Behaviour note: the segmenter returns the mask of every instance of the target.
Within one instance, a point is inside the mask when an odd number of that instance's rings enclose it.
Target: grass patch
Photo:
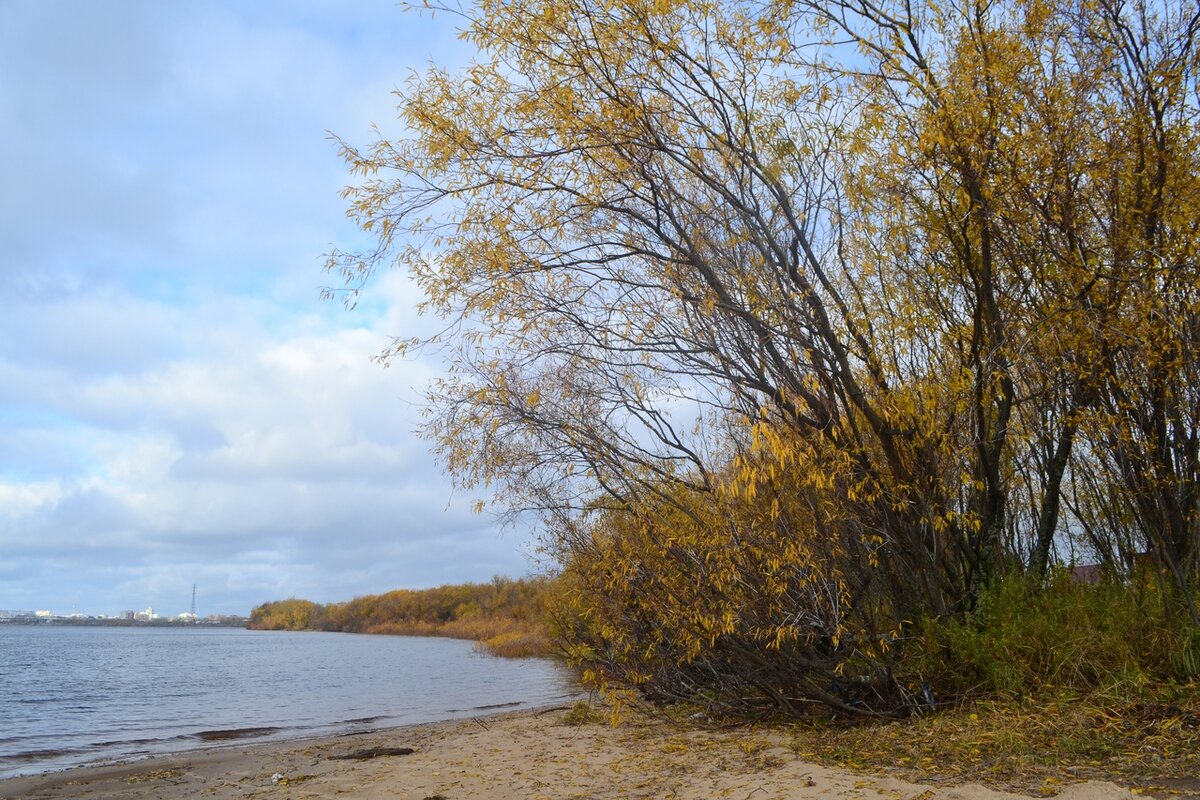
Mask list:
[[[978,607],[969,615],[913,625],[896,666],[906,682],[933,687],[937,712],[888,723],[822,719],[798,724],[793,747],[804,757],[841,767],[887,773],[924,784],[975,782],[1035,796],[1055,794],[1063,784],[1092,779],[1110,780],[1154,797],[1200,797],[1200,640],[1161,581],[1152,579],[1085,585],[1060,572],[1042,583],[1017,575],[1000,580],[982,594]]]
[[[491,655],[500,657],[513,658],[540,656],[546,656],[552,652],[552,646],[544,630],[540,627],[520,627],[479,641],[478,646]]]
[[[1035,795],[1056,793],[1061,785],[1091,779],[1111,780],[1153,796],[1171,797],[1200,791],[1200,686],[1193,684],[1165,688],[1133,700],[1102,693],[1083,696],[1061,695],[1035,698],[982,700],[926,717],[882,723],[817,722],[796,726],[792,746],[801,757],[844,768],[891,774],[911,781],[935,784],[977,782],[1001,789]]]
[[[1194,630],[1180,609],[1158,581],[1110,582],[1092,586],[1072,581],[1066,573],[1058,573],[1045,583],[1035,584],[1019,574],[1004,578],[984,592],[975,611],[961,617],[923,622],[913,627],[898,668],[915,681],[926,680],[940,698],[1054,696],[1066,692],[1132,697],[1153,685],[1187,683],[1200,679],[1200,633]]]

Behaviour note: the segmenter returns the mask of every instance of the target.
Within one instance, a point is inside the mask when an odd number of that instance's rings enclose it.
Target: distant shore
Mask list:
[[[8,619],[0,619],[0,625],[40,626],[44,625],[67,626],[139,627],[175,627],[184,628],[207,627],[220,627],[243,628],[247,627],[247,617],[229,617],[212,620],[206,619],[181,621],[172,619],[134,620],[115,618],[104,618],[86,617],[80,618],[58,617],[47,618],[27,617],[17,617]]]
[[[317,739],[205,749],[116,765],[83,767],[56,773],[0,780],[0,798],[130,800],[205,798],[321,798],[341,795],[364,799],[471,800],[514,798],[674,798],[678,800],[804,798],[891,798],[895,800],[1006,800],[1022,797],[976,786],[932,787],[890,777],[859,774],[807,763],[794,752],[785,733],[766,731],[702,731],[634,718],[616,727],[576,709],[554,708]],[[1127,800],[1135,795],[1111,784],[1095,782],[1064,787],[1057,796],[1066,800]]]

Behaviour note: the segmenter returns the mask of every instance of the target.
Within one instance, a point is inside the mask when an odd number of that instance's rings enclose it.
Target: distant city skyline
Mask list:
[[[113,613],[87,613],[76,611],[65,613],[49,609],[0,609],[0,622],[23,618],[68,620],[73,619],[97,619],[143,621],[166,620],[201,620],[236,616],[245,617],[249,614],[232,615],[226,614],[196,614],[186,610],[175,614],[161,613],[149,606],[138,611],[128,609]]]
[[[46,614],[62,618],[80,615],[87,617],[102,617],[115,618],[125,614],[137,614],[148,612],[165,618],[169,617],[173,618],[185,614],[194,614],[199,617],[206,616],[200,601],[201,595],[197,590],[195,609],[192,604],[193,590],[189,586],[187,606],[178,611],[166,612],[161,608],[156,610],[153,604],[141,603],[130,604],[118,610],[80,609],[76,603],[71,602],[69,611],[65,610],[61,602],[44,603],[30,608],[8,608],[0,607],[0,620],[7,615],[20,614],[42,615]],[[247,609],[243,616],[248,614],[251,609]]]

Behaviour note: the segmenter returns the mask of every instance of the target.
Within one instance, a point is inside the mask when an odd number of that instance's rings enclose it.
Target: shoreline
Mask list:
[[[706,731],[633,717],[614,727],[606,721],[580,721],[578,714],[561,706],[329,736],[208,747],[114,764],[83,766],[56,772],[0,780],[0,798],[117,800],[196,798],[321,798],[339,795],[364,799],[465,800],[492,798],[676,798],[680,800],[802,798],[891,798],[895,800],[1007,800],[1024,797],[975,785],[948,787],[911,783],[895,777],[857,773],[809,763],[795,753],[785,732],[766,730]],[[1092,782],[1063,787],[1057,796],[1066,800],[1128,800],[1135,795],[1112,784]]]
[[[30,771],[7,775],[0,772],[0,789],[10,781],[47,779],[70,772],[100,770],[132,767],[149,761],[179,759],[194,755],[237,749],[341,740],[345,738],[389,733],[427,726],[433,726],[506,714],[539,713],[554,709],[564,710],[585,695],[578,693],[535,705],[520,701],[495,703],[469,708],[444,710],[444,717],[411,722],[399,722],[393,717],[390,723],[376,724],[388,716],[372,716],[303,727],[256,726],[210,729],[156,739],[139,738],[126,742],[113,742],[108,744],[143,744],[155,749],[113,755],[95,754],[89,759],[86,750],[70,751],[53,751],[52,755],[61,757],[59,762],[49,761],[43,769],[30,759]],[[84,760],[66,759],[64,764],[64,757],[78,757]]]

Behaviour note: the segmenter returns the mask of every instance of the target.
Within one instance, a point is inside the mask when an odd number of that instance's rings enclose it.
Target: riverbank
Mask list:
[[[314,630],[356,633],[446,637],[476,641],[489,654],[504,657],[550,656],[557,652],[549,626],[546,609],[555,584],[551,578],[539,577],[514,580],[498,576],[488,583],[448,585],[422,590],[400,589],[378,595],[365,595],[346,602],[325,604],[294,598],[264,603],[253,609],[247,627],[258,630]]]
[[[564,708],[538,712],[523,712],[319,739],[202,750],[114,766],[86,767],[48,775],[0,780],[0,798],[118,800],[172,800],[195,797],[229,800],[251,798],[298,800],[342,796],[372,800],[485,800],[552,798],[674,798],[678,800],[842,798],[908,800],[1009,800],[1023,795],[998,792],[977,785],[931,786],[808,763],[798,754],[789,734],[780,731],[694,730],[633,717],[615,726]],[[1054,788],[1063,800],[1129,800],[1134,794],[1110,783],[1092,782]]]

